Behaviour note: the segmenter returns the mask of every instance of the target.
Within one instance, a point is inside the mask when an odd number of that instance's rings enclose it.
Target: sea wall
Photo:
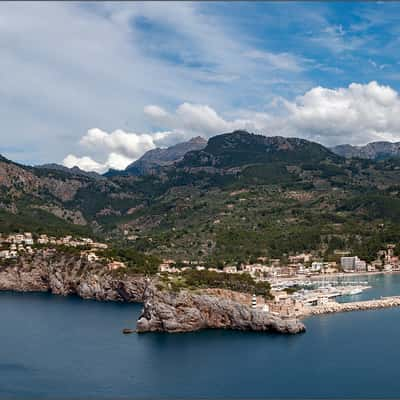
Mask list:
[[[385,297],[378,299],[364,301],[344,303],[331,302],[321,305],[312,307],[308,307],[306,315],[317,315],[333,313],[340,312],[345,312],[365,310],[369,310],[385,308],[396,307],[400,306],[400,296],[395,296],[391,297]]]
[[[189,332],[204,329],[225,329],[255,331],[268,331],[289,334],[295,334],[305,331],[305,325],[297,319],[282,319],[260,310],[252,309],[249,305],[220,296],[215,296],[205,293],[196,293],[184,290],[177,293],[159,290],[152,284],[146,288],[144,296],[144,307],[142,313],[137,322],[137,332]]]

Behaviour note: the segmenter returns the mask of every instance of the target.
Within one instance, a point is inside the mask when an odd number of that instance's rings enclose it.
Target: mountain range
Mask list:
[[[331,150],[337,154],[346,158],[353,158],[376,159],[382,159],[400,156],[400,142],[395,143],[384,141],[380,141],[378,142],[373,142],[363,146],[353,146],[348,144],[340,145],[331,148]]]
[[[124,172],[100,176],[48,165],[39,167],[24,166],[0,157],[0,232],[23,230],[42,232],[85,234],[95,235],[129,244],[138,250],[176,259],[201,259],[238,261],[257,256],[280,256],[297,251],[316,251],[322,255],[333,254],[335,249],[348,249],[366,258],[374,256],[376,249],[383,241],[400,242],[400,158],[367,159],[359,158],[345,158],[320,144],[297,138],[269,137],[240,131],[210,137],[208,143],[198,137],[187,144],[147,153]]]

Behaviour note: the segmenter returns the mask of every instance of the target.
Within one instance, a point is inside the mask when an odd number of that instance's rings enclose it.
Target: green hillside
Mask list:
[[[25,167],[0,158],[0,230],[9,230],[14,227],[36,231],[57,229],[93,232],[135,249],[164,257],[195,260],[202,259],[211,263],[236,262],[260,256],[281,257],[299,251],[315,251],[326,257],[334,258],[334,249],[356,251],[367,258],[374,256],[374,251],[384,242],[400,242],[400,165],[398,160],[382,160],[344,159],[319,144],[296,138],[268,137],[238,131],[211,138],[204,150],[188,152],[178,163],[160,168],[158,174],[138,176],[121,175],[98,179],[62,171]]]

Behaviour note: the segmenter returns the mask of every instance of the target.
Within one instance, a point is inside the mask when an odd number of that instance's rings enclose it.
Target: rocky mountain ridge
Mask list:
[[[369,159],[373,160],[378,159],[386,159],[392,157],[400,157],[400,142],[395,142],[379,141],[369,143],[363,146],[355,146],[347,144],[340,145],[332,147],[331,150],[335,153],[343,157],[348,158],[354,158]]]
[[[190,151],[195,151],[203,149],[207,145],[207,140],[199,136],[193,138],[186,142],[182,142],[166,148],[158,148],[147,151],[143,156],[126,167],[123,173],[140,176],[156,172],[161,167],[170,165],[181,160],[184,156],[184,155]],[[116,175],[121,174],[114,170],[111,175]]]
[[[372,234],[384,236],[373,227],[383,224],[388,227],[400,221],[400,201],[398,197],[400,182],[400,160],[344,159],[318,143],[296,138],[268,137],[241,131],[211,137],[204,149],[187,152],[181,160],[158,168],[157,173],[145,175],[120,175],[95,179],[89,176],[76,175],[60,170],[27,167],[0,158],[0,232],[13,232],[20,230],[39,231],[58,235],[71,234],[97,235],[126,243],[141,251],[178,259],[218,259],[239,261],[256,252],[261,256],[279,256],[283,253],[323,248],[328,248],[334,231],[339,245],[362,252],[356,242],[349,239],[355,236],[350,222],[357,224],[357,235],[362,235],[375,244]],[[326,232],[326,240],[309,225],[311,221]],[[368,245],[368,254],[373,254],[373,246]],[[389,238],[396,240],[391,230]]]

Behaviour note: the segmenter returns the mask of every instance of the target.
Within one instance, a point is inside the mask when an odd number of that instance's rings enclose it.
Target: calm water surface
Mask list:
[[[304,335],[291,336],[223,331],[206,331],[190,334],[167,334],[121,335],[121,328],[133,326],[141,309],[140,305],[105,303],[40,294],[0,293],[0,398],[135,398],[173,397],[177,398],[226,397],[361,397],[400,397],[400,370],[400,308],[339,314],[312,318],[305,320],[308,330]],[[368,277],[374,282],[374,289],[357,296],[354,300],[385,295],[400,294],[400,274]]]

